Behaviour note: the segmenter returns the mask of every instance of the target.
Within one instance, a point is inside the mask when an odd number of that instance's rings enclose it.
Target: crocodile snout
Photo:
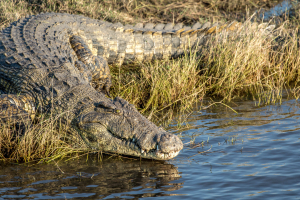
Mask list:
[[[162,152],[166,153],[180,151],[182,148],[183,150],[183,144],[180,138],[177,136],[173,134],[169,133],[166,132],[161,135],[159,142],[159,148]]]

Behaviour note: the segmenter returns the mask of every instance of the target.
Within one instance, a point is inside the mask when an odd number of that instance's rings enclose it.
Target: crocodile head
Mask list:
[[[182,141],[175,135],[167,132],[161,128],[158,127],[140,114],[134,106],[126,101],[118,97],[117,97],[112,101],[101,102],[95,106],[95,111],[82,115],[78,119],[78,126],[82,133],[81,134],[85,141],[91,147],[102,151],[139,157],[158,160],[168,160],[175,157],[183,147]]]

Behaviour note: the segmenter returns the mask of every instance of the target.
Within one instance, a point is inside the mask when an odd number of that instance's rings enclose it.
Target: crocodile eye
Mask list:
[[[121,110],[118,109],[114,109],[114,113],[119,115],[122,114]]]

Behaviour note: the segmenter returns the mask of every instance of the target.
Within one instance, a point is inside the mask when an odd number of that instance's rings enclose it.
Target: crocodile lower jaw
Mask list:
[[[171,159],[175,157],[179,154],[180,151],[173,151],[168,153],[156,152],[156,156],[159,158],[161,158],[161,160],[167,160]]]
[[[150,150],[149,152],[143,151],[139,148],[141,150],[132,149],[131,153],[130,151],[129,151],[120,154],[125,155],[137,157],[148,159],[163,160],[169,160],[175,157],[179,154],[180,150],[178,151],[174,151],[167,153],[162,152],[158,150]],[[114,153],[119,154],[121,153],[116,151],[111,151],[111,153]]]

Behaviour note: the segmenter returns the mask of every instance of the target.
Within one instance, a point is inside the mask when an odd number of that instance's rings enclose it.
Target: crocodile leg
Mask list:
[[[75,65],[82,74],[91,84],[97,91],[101,91],[108,95],[110,98],[109,89],[112,85],[111,80],[110,70],[106,60],[102,57],[98,56],[94,56],[88,46],[82,38],[78,36],[72,36],[70,39],[70,43],[77,56],[79,61],[75,61]]]
[[[35,115],[35,107],[31,97],[23,95],[6,94],[2,94],[1,96],[0,94],[0,121],[8,125],[11,125],[16,126],[17,129],[23,131],[25,130],[26,124],[30,124]]]

